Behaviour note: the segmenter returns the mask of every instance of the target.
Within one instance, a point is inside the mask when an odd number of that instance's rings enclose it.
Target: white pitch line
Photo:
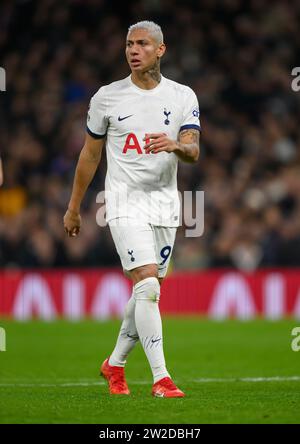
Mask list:
[[[293,381],[300,381],[300,376],[291,376],[283,377],[279,376],[275,376],[273,377],[250,377],[238,378],[240,377],[232,378],[204,378],[194,379],[193,382],[200,383],[221,382],[260,382]]]
[[[95,386],[104,385],[107,383],[103,382],[77,382],[79,383],[73,382],[69,382],[71,383],[58,383],[54,384],[44,383],[35,383],[37,384],[29,383],[0,383],[0,387],[66,387],[87,386]]]
[[[272,377],[260,377],[228,378],[202,378],[187,380],[184,382],[203,383],[226,382],[273,382],[296,381],[300,381],[300,376],[276,376]],[[98,381],[100,382],[92,381],[85,381],[83,382],[77,382],[55,383],[0,383],[0,387],[66,387],[80,387],[99,386],[106,385],[106,382]],[[147,381],[127,381],[133,385],[151,385],[151,380]]]

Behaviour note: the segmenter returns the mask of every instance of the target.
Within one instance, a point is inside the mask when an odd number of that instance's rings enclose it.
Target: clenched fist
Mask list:
[[[81,225],[81,218],[80,214],[72,210],[68,209],[65,214],[64,218],[63,219],[65,232],[67,233],[69,237],[74,237],[78,235],[80,231]]]

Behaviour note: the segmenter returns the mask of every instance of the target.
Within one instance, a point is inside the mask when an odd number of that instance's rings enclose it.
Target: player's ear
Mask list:
[[[163,56],[166,50],[166,45],[163,43],[161,43],[158,48],[157,51],[157,55],[160,59]]]

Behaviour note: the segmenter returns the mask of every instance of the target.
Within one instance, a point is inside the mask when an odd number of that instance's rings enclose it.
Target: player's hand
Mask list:
[[[169,153],[175,151],[177,148],[177,142],[171,139],[164,133],[151,133],[147,134],[146,132],[144,139],[143,137],[143,141],[149,140],[150,138],[150,142],[144,145],[144,147],[146,154],[151,153],[158,153],[164,151]]]
[[[80,231],[81,225],[81,218],[80,214],[72,210],[68,209],[65,214],[64,218],[63,219],[65,232],[67,233],[69,237],[74,237],[78,235]]]

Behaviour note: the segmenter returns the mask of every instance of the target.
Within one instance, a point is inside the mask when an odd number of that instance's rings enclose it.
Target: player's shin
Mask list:
[[[124,367],[126,363],[126,359],[131,350],[134,348],[139,339],[135,323],[135,305],[136,301],[133,293],[127,304],[125,311],[124,317],[119,334],[116,345],[109,359],[109,365],[114,366],[119,366]]]
[[[170,376],[166,368],[163,348],[162,325],[160,313],[158,304],[160,295],[160,287],[158,279],[154,277],[149,277],[137,283],[134,287],[134,293],[136,301],[135,312],[135,320],[136,326],[140,340],[149,362],[153,375],[154,383],[165,377],[169,377]]]

